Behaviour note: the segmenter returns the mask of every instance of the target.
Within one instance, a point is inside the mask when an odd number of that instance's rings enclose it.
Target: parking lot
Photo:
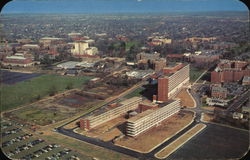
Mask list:
[[[76,160],[81,159],[79,158],[83,156],[78,153],[62,146],[58,144],[46,142],[45,140],[38,138],[34,135],[30,133],[26,133],[18,126],[12,122],[3,120],[1,124],[2,131],[1,129],[2,140],[1,138],[2,149],[6,156],[17,159],[37,159],[42,160],[40,159],[51,160],[61,159],[64,160]],[[83,158],[86,159],[91,159],[91,157],[87,157],[87,156]]]
[[[209,124],[205,129],[182,146],[168,157],[167,156],[166,160],[179,159],[183,159],[184,156],[186,160],[214,159],[226,159],[239,159],[247,152],[249,145],[249,135],[248,131],[244,131],[232,128],[220,126],[212,124]]]

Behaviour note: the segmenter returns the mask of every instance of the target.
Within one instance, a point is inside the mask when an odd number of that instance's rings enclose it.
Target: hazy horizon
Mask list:
[[[16,0],[9,2],[2,8],[1,13],[4,14],[36,13],[55,14],[81,14],[112,14],[141,13],[175,13],[188,12],[192,13],[199,12],[229,12],[248,11],[247,6],[238,0],[69,0],[55,0],[51,1],[45,0]]]

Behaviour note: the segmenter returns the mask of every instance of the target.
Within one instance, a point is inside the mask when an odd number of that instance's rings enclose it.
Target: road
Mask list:
[[[226,115],[227,114],[230,112],[234,111],[243,104],[247,101],[250,96],[249,93],[250,95],[250,91],[247,91],[241,95],[234,100],[233,103],[231,103],[228,107],[226,111]]]

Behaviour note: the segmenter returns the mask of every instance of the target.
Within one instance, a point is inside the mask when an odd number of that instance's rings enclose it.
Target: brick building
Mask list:
[[[216,86],[212,86],[211,89],[211,96],[214,98],[222,99],[226,99],[227,97],[228,92],[227,88],[222,87],[219,85],[214,85]]]
[[[233,82],[237,82],[241,80],[245,76],[250,76],[250,68],[249,63],[242,61],[231,61],[223,60],[222,62],[217,65],[216,69],[212,72],[211,73],[211,82],[216,83],[222,83]]]
[[[156,53],[145,53],[143,52],[136,55],[138,56],[136,56],[138,67],[141,69],[146,69],[150,68],[156,70],[154,71],[159,71],[163,69],[165,66],[166,68],[166,59],[164,58],[160,58],[160,53],[154,52]]]
[[[158,76],[158,91],[157,96],[153,96],[153,100],[158,102],[160,103],[165,102],[169,99],[175,96],[181,89],[184,85],[189,83],[189,71],[190,65],[185,65],[181,63],[171,67],[167,67],[163,69],[163,76],[162,74],[159,78]]]
[[[12,66],[23,67],[27,67],[32,65],[35,63],[32,60],[32,58],[21,53],[16,53],[15,55],[11,56],[6,56],[3,60],[2,65],[7,66]]]

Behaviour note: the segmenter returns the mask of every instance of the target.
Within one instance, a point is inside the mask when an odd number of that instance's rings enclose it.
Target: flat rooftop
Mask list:
[[[148,106],[155,107],[160,106],[158,104],[145,102],[140,102],[142,103],[138,103],[140,104]]]
[[[128,118],[128,122],[133,122],[131,123],[135,122],[140,119],[150,114],[151,113],[152,113],[156,110],[150,109],[145,111],[141,113],[140,113],[133,117],[129,119]]]
[[[183,64],[181,63],[167,63],[167,66],[163,68],[170,69],[176,67],[178,65]]]
[[[158,106],[163,107],[171,103],[172,103],[178,99],[171,99],[166,102],[158,104],[160,105]]]
[[[140,113],[133,117],[129,119],[128,118],[128,122],[133,122],[131,123],[135,122],[140,119],[150,114],[151,114],[151,113],[156,111],[156,109],[150,109],[145,111],[141,113]],[[176,100],[170,100],[166,102],[159,105],[161,107],[163,107],[175,101]]]

